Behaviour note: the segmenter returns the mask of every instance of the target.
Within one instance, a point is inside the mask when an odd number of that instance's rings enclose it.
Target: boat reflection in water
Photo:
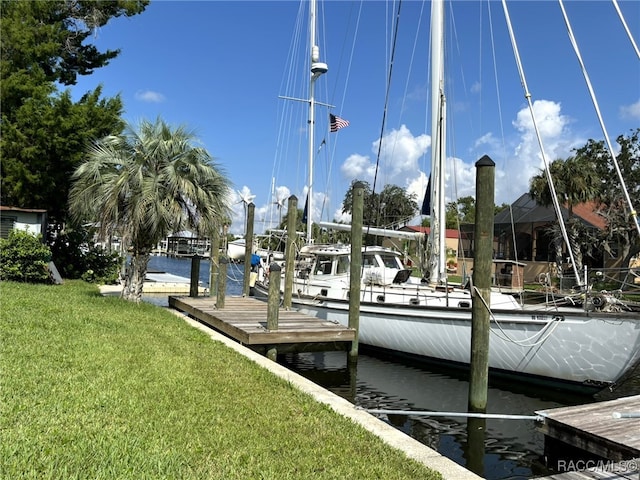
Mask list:
[[[287,354],[278,359],[280,363],[364,409],[403,410],[444,412],[467,412],[469,385],[464,372],[430,366],[426,368],[396,357],[392,360],[379,353],[368,351],[360,356],[355,371],[348,369],[345,352]],[[377,416],[417,440],[489,480],[528,478],[552,473],[544,466],[544,435],[536,430],[536,422],[531,420],[495,419],[467,419],[463,417],[435,417],[398,414],[381,414]],[[487,413],[534,416],[537,410],[590,402],[593,398],[562,393],[546,392],[541,388],[534,392],[525,390],[520,386],[511,386],[489,387]]]

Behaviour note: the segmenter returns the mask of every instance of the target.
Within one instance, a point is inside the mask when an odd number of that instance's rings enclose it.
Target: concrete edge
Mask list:
[[[453,461],[365,411],[359,409],[345,399],[321,387],[302,376],[276,363],[205,325],[193,319],[184,313],[167,307],[170,312],[184,319],[187,323],[209,335],[212,339],[222,343],[283,379],[289,382],[302,391],[310,395],[316,400],[331,407],[336,412],[352,420],[383,440],[388,445],[401,451],[409,457],[438,472],[447,480],[477,480],[482,478]]]

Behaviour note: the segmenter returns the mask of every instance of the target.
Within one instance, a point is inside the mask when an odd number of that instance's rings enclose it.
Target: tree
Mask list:
[[[49,88],[38,89],[18,110],[13,120],[3,124],[0,146],[2,153],[1,163],[2,167],[1,192],[2,203],[6,205],[17,205],[27,208],[47,208],[50,221],[55,223],[64,221],[67,215],[67,201],[71,175],[83,158],[85,146],[92,140],[122,131],[124,123],[121,119],[122,103],[119,97],[108,100],[100,99],[101,91],[101,87],[84,96],[74,104],[68,91],[56,96],[48,94]]]
[[[372,189],[368,182],[364,181],[360,181],[363,185],[364,206],[363,217],[363,225],[375,225],[375,213],[377,209],[371,208],[374,202]],[[351,214],[353,206],[353,187],[359,180],[353,180],[344,197],[343,204],[342,213]]]
[[[585,242],[584,230],[573,215],[573,207],[578,204],[586,202],[597,198],[601,182],[596,172],[595,163],[592,158],[579,153],[565,160],[558,159],[552,162],[548,168],[552,179],[558,203],[567,207],[569,218],[567,219],[569,243],[576,264],[575,269],[581,272],[583,264],[583,254],[588,253],[591,246],[590,242]],[[553,197],[546,172],[541,172],[530,180],[530,194],[540,205],[549,206],[553,203]],[[562,240],[558,235],[558,230],[553,228],[554,240],[556,248],[556,256],[560,263]]]
[[[609,151],[604,142],[590,139],[585,146],[575,150],[575,155],[563,163],[555,165],[558,161],[551,163],[551,172],[559,199],[562,203],[566,203],[571,216],[575,204],[591,200],[596,202],[598,211],[606,220],[605,230],[596,234],[578,229],[579,225],[570,218],[569,223],[571,228],[570,239],[573,248],[579,244],[582,251],[588,252],[590,248],[600,248],[608,252],[611,256],[621,258],[621,266],[627,266],[631,258],[640,253],[640,238]],[[617,139],[620,150],[616,157],[618,164],[633,206],[637,209],[640,202],[640,128],[631,131],[628,136],[620,135]],[[545,179],[540,174],[531,180],[531,194],[543,204],[550,204],[551,196]]]
[[[364,202],[363,223],[370,226],[392,228],[396,229],[403,225],[405,225],[416,215],[418,208],[415,194],[409,194],[402,188],[398,186],[389,184],[385,186],[379,194],[372,192],[370,185],[366,182],[362,182],[364,185]],[[352,196],[353,186],[358,180],[352,182],[351,186],[344,196],[342,213],[352,213],[353,196]]]
[[[24,72],[28,75],[37,70],[43,74],[46,82],[58,82],[64,85],[72,85],[76,83],[77,75],[91,74],[95,69],[106,65],[119,54],[120,50],[108,50],[101,53],[94,45],[85,43],[88,37],[110,20],[123,15],[132,16],[142,12],[150,2],[146,0],[120,0],[116,2],[87,0],[26,1],[18,0],[4,0],[1,7],[2,53],[2,76],[4,80],[9,72],[14,73]]]
[[[123,135],[106,137],[98,141],[88,150],[86,160],[75,170],[70,196],[70,211],[75,222],[91,221],[99,224],[99,236],[104,239],[116,232],[120,233],[131,255],[127,270],[122,296],[130,300],[140,301],[151,250],[172,231],[191,229],[209,236],[215,229],[219,230],[230,213],[228,202],[231,184],[204,148],[192,146],[196,140],[193,133],[181,126],[174,129],[158,118],[155,123],[142,120],[136,130],[128,125]]]
[[[621,259],[621,266],[625,267],[629,265],[629,261],[640,252],[640,237],[636,226],[637,218],[632,215],[621,184],[610,154],[603,141],[589,140],[586,145],[576,151],[576,155],[588,159],[594,163],[596,175],[600,180],[597,198],[599,213],[606,218],[606,229],[599,245],[612,256],[616,256]],[[620,135],[616,140],[620,148],[616,159],[632,205],[638,211],[640,203],[640,128],[630,131],[628,136]]]
[[[467,197],[462,197],[453,202],[448,203],[446,207],[446,215],[445,219],[447,228],[457,229],[459,225],[464,223],[471,224],[475,223],[475,198],[471,196],[465,196]]]
[[[37,208],[47,208],[51,222],[63,222],[66,216],[66,202],[71,174],[79,162],[86,144],[94,139],[121,132],[123,127],[121,119],[122,105],[120,98],[101,100],[101,87],[86,94],[78,103],[72,103],[69,91],[58,94],[56,82],[62,85],[74,85],[78,75],[86,75],[107,64],[119,54],[118,50],[100,51],[87,40],[99,28],[113,18],[141,13],[148,4],[148,0],[108,2],[80,0],[30,1],[8,0],[0,3],[0,76],[2,83],[0,102],[2,106],[0,151],[2,175],[1,192],[1,203]]]

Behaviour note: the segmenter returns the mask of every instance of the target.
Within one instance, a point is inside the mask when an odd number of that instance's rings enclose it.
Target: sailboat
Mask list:
[[[363,247],[359,331],[359,343],[394,353],[465,366],[470,363],[472,289],[447,284],[444,233],[444,177],[446,104],[444,90],[443,0],[433,0],[431,4],[432,167],[431,198],[431,250],[435,253],[429,267],[430,277],[422,279],[411,276],[399,252],[380,247]],[[494,372],[511,376],[517,380],[551,382],[561,386],[587,390],[597,390],[614,384],[640,360],[640,315],[615,307],[615,301],[603,303],[606,307],[588,309],[546,304],[522,305],[512,295],[492,291],[490,302],[491,328],[489,367]],[[308,245],[302,248],[296,263],[293,284],[293,307],[313,316],[347,325],[349,313],[349,273],[350,247],[345,245]],[[313,83],[316,77],[312,66],[318,62],[318,51],[311,37],[312,65],[309,136],[313,143],[314,112]],[[264,277],[256,286],[263,295],[267,291]],[[416,239],[415,234],[396,232],[396,236]],[[310,145],[310,173],[313,150]]]

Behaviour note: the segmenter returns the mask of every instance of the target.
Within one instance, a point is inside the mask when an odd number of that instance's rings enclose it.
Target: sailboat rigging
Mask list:
[[[468,366],[470,358],[471,312],[472,300],[471,289],[449,284],[446,275],[444,164],[446,157],[446,97],[444,63],[444,0],[433,0],[431,4],[431,128],[432,140],[430,190],[431,212],[431,245],[430,276],[426,281],[410,275],[411,271],[403,265],[400,253],[383,247],[363,247],[360,306],[360,342],[380,349]],[[602,303],[597,309],[594,301],[587,309],[546,303],[520,305],[514,297],[503,292],[492,292],[490,301],[492,334],[489,358],[491,371],[517,376],[521,380],[553,381],[567,386],[591,389],[612,385],[640,360],[640,319],[637,312],[629,311],[613,298],[601,296]],[[313,139],[315,104],[313,84],[317,78],[328,71],[326,64],[320,62],[313,32],[310,45],[312,64],[309,109],[309,167],[307,245],[302,248],[295,264],[293,278],[294,306],[304,312],[328,320],[348,324],[350,247],[345,245],[312,245],[311,238]],[[262,276],[255,289],[264,296],[268,290],[266,277]],[[514,53],[518,55],[504,0],[503,6],[511,34]],[[311,1],[311,21],[315,21],[315,0]],[[320,226],[333,228],[336,224],[321,221]],[[407,238],[416,236],[402,231],[398,236]],[[522,71],[523,87],[528,92]]]

